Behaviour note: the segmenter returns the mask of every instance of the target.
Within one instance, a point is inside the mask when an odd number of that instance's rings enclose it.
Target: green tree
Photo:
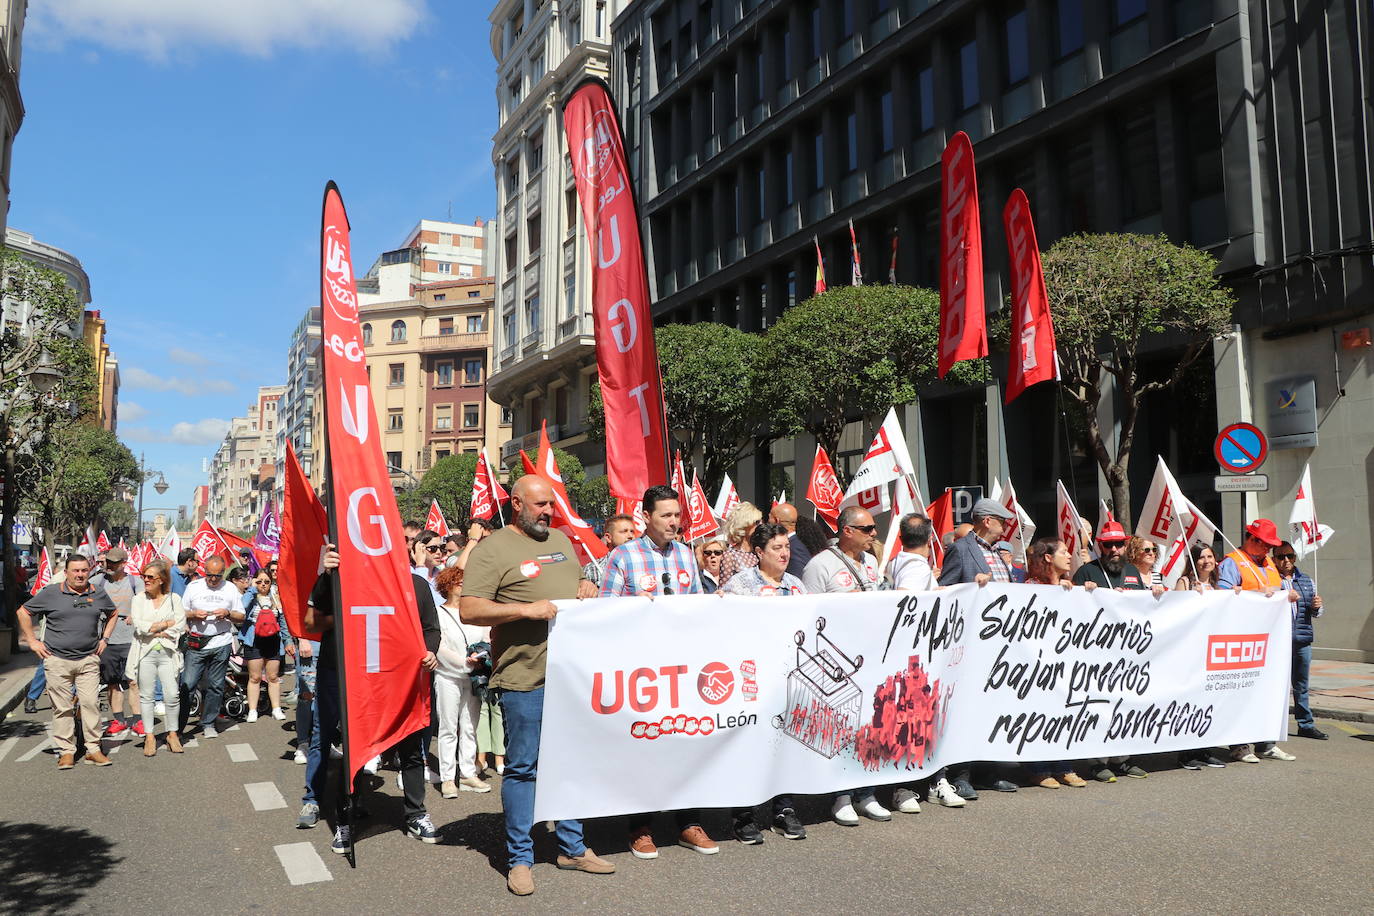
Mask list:
[[[437,500],[450,526],[456,529],[465,528],[469,519],[472,488],[475,476],[478,456],[474,453],[449,456],[438,460],[423,476],[415,492],[422,505],[422,511],[426,513],[432,500]]]
[[[609,489],[609,481],[606,474],[584,480],[577,503],[579,514],[586,518],[606,518],[615,513],[616,502]]]
[[[586,493],[587,481],[583,464],[577,457],[570,453],[555,447],[553,452],[563,483],[575,510],[581,515],[592,515],[584,506],[588,494],[594,502],[599,495],[596,489]],[[524,475],[523,465],[518,463],[510,470],[510,482],[512,486]],[[537,449],[527,453],[537,468],[540,460],[540,453]]]
[[[871,418],[916,399],[919,387],[937,381],[939,301],[935,291],[907,286],[838,286],[790,308],[764,336],[761,372],[753,394],[770,417],[772,433],[781,437],[809,431],[832,457],[838,448],[841,433],[855,412]],[[945,380],[955,384],[975,384],[987,376],[984,361],[967,361],[957,364]]]
[[[110,499],[100,507],[98,517],[108,529],[127,528],[136,536],[135,525],[135,511],[128,503],[120,499]]]
[[[139,467],[134,455],[109,431],[83,423],[55,429],[27,463],[22,479],[27,479],[26,494],[49,539],[79,537],[86,525],[98,522],[103,506],[113,498],[118,490],[137,486]]]
[[[1145,397],[1175,387],[1216,338],[1229,327],[1235,302],[1233,294],[1216,280],[1217,259],[1193,247],[1172,244],[1166,237],[1125,234],[1078,234],[1061,239],[1042,257],[1044,277],[1050,301],[1061,368],[1062,389],[1077,420],[1068,424],[1095,458],[1111,489],[1116,516],[1130,530],[1131,510],[1128,469],[1139,412]],[[1166,374],[1151,376],[1143,370],[1139,357],[1141,343],[1162,337],[1181,348],[1181,354]],[[1119,425],[1115,455],[1109,447],[1099,423],[1098,412],[1107,375],[1116,384]]]

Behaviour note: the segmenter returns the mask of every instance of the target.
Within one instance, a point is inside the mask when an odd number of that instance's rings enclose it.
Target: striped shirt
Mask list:
[[[642,595],[653,597],[664,594],[701,594],[702,590],[695,557],[690,547],[676,540],[669,542],[661,549],[646,535],[630,541],[615,549],[606,559],[600,593],[600,597],[612,597]]]
[[[1009,583],[1013,581],[1011,573],[1006,562],[995,549],[983,539],[975,534],[971,533],[967,536],[973,537],[977,546],[983,554],[989,568],[992,582]]]

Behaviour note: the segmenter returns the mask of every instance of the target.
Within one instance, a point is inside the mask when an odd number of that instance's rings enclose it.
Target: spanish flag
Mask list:
[[[825,292],[827,288],[825,277],[823,257],[817,237],[813,236],[813,240],[816,248],[817,263],[814,294],[818,295]]]

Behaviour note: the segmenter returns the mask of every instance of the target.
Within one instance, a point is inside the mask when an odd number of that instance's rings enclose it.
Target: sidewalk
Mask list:
[[[23,696],[31,680],[38,661],[37,656],[23,648],[13,653],[8,661],[0,666],[0,720],[22,703]]]
[[[1314,660],[1311,665],[1309,688],[1310,704],[1316,717],[1359,722],[1374,723],[1374,664],[1320,660]]]

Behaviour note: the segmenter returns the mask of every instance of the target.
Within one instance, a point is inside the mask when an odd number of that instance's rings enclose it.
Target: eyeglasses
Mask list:
[[[430,545],[425,545],[424,548],[427,552],[432,553],[438,553],[442,552],[442,546]]]
[[[853,525],[845,526],[855,530],[860,531],[867,534],[871,534],[875,533],[877,528],[876,524],[872,524],[868,525]]]
[[[1296,553],[1277,553],[1273,555],[1275,560],[1296,560]]]
[[[1123,542],[1099,542],[1101,546],[1104,550],[1124,550],[1127,545]]]
[[[222,573],[218,574],[206,573],[205,578],[208,580],[222,580],[224,577]]]
[[[704,550],[703,555],[707,557],[718,557],[723,555],[724,551],[718,549],[716,550]]]

